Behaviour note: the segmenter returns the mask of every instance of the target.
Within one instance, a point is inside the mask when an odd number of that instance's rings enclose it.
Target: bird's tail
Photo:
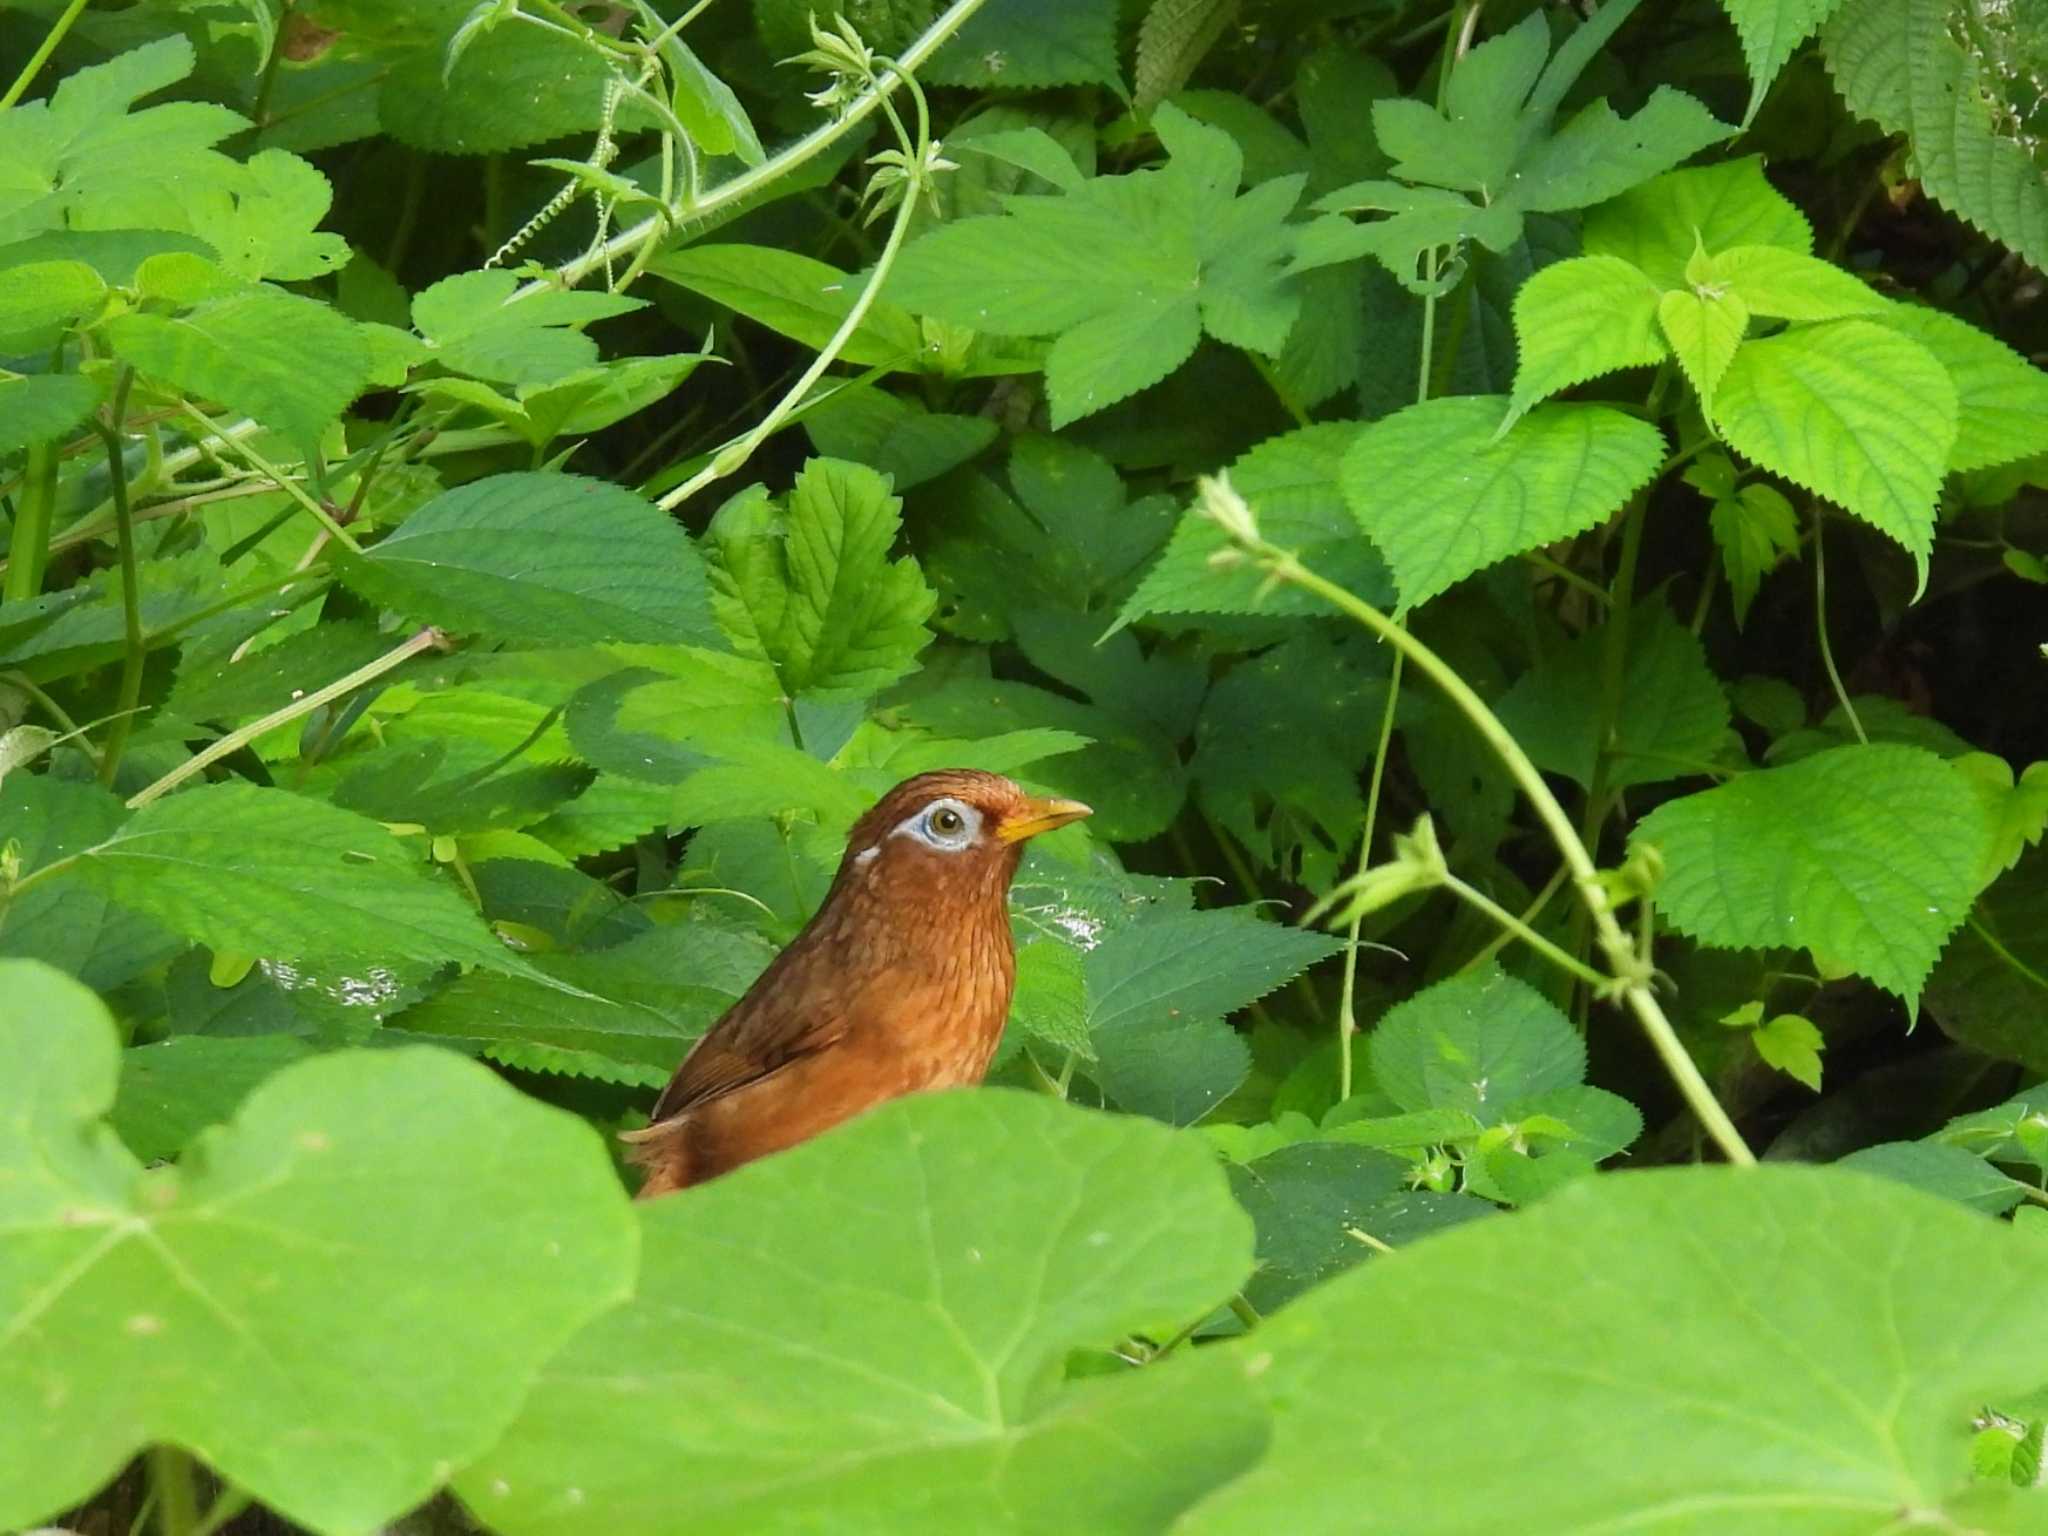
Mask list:
[[[684,1126],[678,1118],[654,1123],[641,1129],[619,1133],[618,1139],[627,1144],[626,1161],[647,1171],[636,1198],[645,1200],[686,1188],[691,1184],[690,1159]]]

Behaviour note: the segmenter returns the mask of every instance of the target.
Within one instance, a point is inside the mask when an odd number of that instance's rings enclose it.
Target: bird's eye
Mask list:
[[[950,837],[957,835],[964,829],[964,819],[958,811],[948,806],[937,807],[931,814],[930,826],[938,835]]]

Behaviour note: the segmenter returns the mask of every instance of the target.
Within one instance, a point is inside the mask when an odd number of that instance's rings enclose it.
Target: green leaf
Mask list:
[[[1817,1093],[1821,1091],[1824,1039],[1817,1027],[1799,1015],[1778,1015],[1759,1025],[1751,1034],[1752,1043],[1759,1057],[1768,1065],[1792,1077]]]
[[[198,401],[216,400],[290,436],[304,453],[316,452],[323,433],[370,382],[373,358],[360,328],[325,304],[273,289],[261,288],[209,302],[176,317],[139,313],[120,314],[104,327],[111,347],[142,374]]]
[[[625,667],[576,691],[565,708],[565,721],[572,743],[584,760],[607,772],[651,784],[673,786],[713,758],[715,747],[732,742],[783,740],[787,730],[783,698],[774,673],[766,664],[717,652],[684,647],[619,647],[619,660],[646,663]]]
[[[391,1021],[389,1028],[477,1049],[490,1057],[535,1069],[599,1077],[607,1081],[657,1088],[665,1084],[689,1045],[737,1001],[773,956],[759,937],[694,921],[657,927],[634,938],[588,954],[541,955],[534,960],[535,970],[585,995],[567,995],[525,978],[471,972]]]
[[[1585,1046],[1567,1018],[1530,986],[1491,966],[1438,982],[1388,1012],[1371,1031],[1369,1042],[1375,1083],[1404,1111],[1447,1109],[1471,1113],[1485,1125],[1499,1123],[1508,1105],[1584,1082],[1586,1067]]]
[[[416,327],[432,348],[431,356],[450,370],[484,380],[511,385],[546,385],[598,363],[597,343],[571,327],[644,308],[646,302],[604,293],[547,289],[526,299],[514,299],[521,285],[515,274],[499,269],[458,273],[434,283],[413,297],[412,316]]]
[[[1941,311],[1896,303],[1886,308],[1883,323],[1918,342],[1935,356],[1947,371],[1958,397],[1958,431],[1946,465],[1952,473],[1992,467],[2048,451],[2048,374],[1984,331]]]
[[[1547,654],[1495,703],[1496,713],[1539,767],[1591,787],[1602,752],[1608,758],[1607,787],[1618,789],[1702,773],[1712,765],[1730,720],[1725,692],[1709,667],[1700,639],[1676,620],[1663,598],[1653,596],[1631,614],[1618,713],[1611,736],[1603,743],[1596,718],[1583,702],[1600,697],[1608,632],[1605,624],[1587,630]]]
[[[891,276],[888,294],[902,305],[956,324],[999,334],[1057,336],[1047,360],[1047,384],[1055,429],[1108,406],[1166,377],[1191,355],[1201,333],[1268,356],[1279,354],[1299,310],[1290,261],[1300,253],[1298,228],[1284,222],[1300,194],[1301,177],[1276,178],[1237,196],[1244,159],[1234,140],[1167,104],[1154,114],[1154,128],[1171,157],[1166,168],[1091,179],[1061,196],[1012,198],[1006,213],[958,220],[906,247]]]
[[[1842,0],[1720,0],[1740,38],[1753,89],[1742,121],[1745,128],[1753,121],[1773,81],[1800,44],[1812,35],[1840,4]]]
[[[1352,1233],[1361,1230],[1385,1241],[1373,1228],[1390,1204],[1408,1193],[1409,1162],[1387,1153],[1323,1140],[1296,1144],[1227,1169],[1233,1193],[1254,1220],[1258,1266],[1243,1294],[1258,1312],[1268,1313],[1320,1282],[1367,1259],[1375,1251]]]
[[[1500,1528],[1507,1509],[1517,1536],[1578,1536],[1597,1530],[1799,1536],[1884,1530],[1907,1507],[1966,1529],[2022,1531],[2024,1501],[1976,1511],[1966,1450],[1972,1413],[2039,1387],[2040,1361],[2011,1342],[2048,1326],[2036,1238],[1851,1172],[1770,1165],[1754,1170],[1703,1168],[1610,1175],[1578,1182],[1511,1220],[1473,1223],[1330,1282],[1226,1349],[1276,1416],[1272,1447],[1254,1470],[1209,1499],[1176,1529],[1184,1535],[1455,1536]],[[1456,1477],[1427,1475],[1434,1454],[1415,1426],[1451,1424],[1490,1453],[1461,1462]],[[1953,1306],[1956,1275],[1999,1326],[1959,1335]],[[1531,1276],[1570,1277],[1555,1290],[1531,1286]]]
[[[2005,87],[1991,61],[1951,31],[1951,7],[1942,0],[1845,0],[1822,35],[1822,57],[1851,111],[1875,120],[1886,132],[1907,134],[1918,179],[1933,200],[2021,254],[2035,268],[2048,267],[2048,194],[2030,142],[2014,128],[2019,116],[1998,98]]]
[[[1812,232],[1803,214],[1765,178],[1760,157],[1753,156],[1708,166],[1665,173],[1589,211],[1581,237],[1586,255],[1612,255],[1642,270],[1661,290],[1687,287],[1686,268],[1698,250],[1719,251],[1738,246],[1767,245],[1802,254],[1812,252]]]
[[[464,1501],[505,1536],[686,1528],[698,1534],[791,1532],[841,1524],[852,1509],[863,1527],[897,1532],[1073,1530],[1162,1533],[1180,1511],[1251,1463],[1263,1442],[1261,1417],[1202,1367],[1067,1385],[1059,1379],[1067,1352],[1150,1327],[1170,1332],[1226,1298],[1250,1269],[1250,1227],[1204,1145],[1151,1124],[1077,1110],[1033,1095],[990,1090],[917,1096],[880,1108],[830,1135],[643,1210],[644,1264],[638,1298],[585,1330],[556,1361],[503,1442],[456,1478]]]
[[[1820,321],[1888,313],[1893,307],[1858,277],[1828,262],[1779,246],[1753,243],[1716,252],[1704,262],[1700,283],[1726,286],[1753,314],[1796,321]]]
[[[1878,323],[1850,320],[1792,330],[1745,344],[1736,352],[1714,401],[1714,421],[1731,447],[1752,461],[1836,503],[1889,535],[1912,555],[1923,586],[1933,537],[1935,504],[1957,431],[1956,391],[1945,368],[1927,348]]]
[[[1665,454],[1664,439],[1654,426],[1605,407],[1551,404],[1524,415],[1504,436],[1495,436],[1505,402],[1496,395],[1440,398],[1411,406],[1366,427],[1345,455],[1341,481],[1352,511],[1392,568],[1404,610],[1413,608],[1488,565],[1593,527],[1651,478]]]
[[[95,381],[73,373],[0,379],[0,455],[10,454],[34,443],[52,441],[80,426],[100,402],[100,389]]]
[[[668,253],[649,263],[648,271],[814,349],[822,349],[859,296],[865,280],[801,254],[771,247],[713,243]],[[925,346],[917,321],[899,305],[877,298],[838,356],[846,364],[910,371],[917,368]]]
[[[11,1064],[0,1127],[0,1339],[0,1412],[11,1426],[12,1451],[0,1473],[0,1525],[31,1526],[88,1497],[151,1442],[193,1447],[231,1483],[314,1532],[356,1536],[400,1515],[499,1437],[539,1368],[575,1330],[631,1293],[635,1247],[631,1214],[601,1147],[585,1124],[520,1095],[475,1065],[436,1051],[342,1052],[287,1068],[254,1090],[227,1127],[203,1137],[182,1168],[147,1174],[99,1120],[115,1098],[116,1034],[104,1007],[84,988],[37,963],[0,961],[0,1052]]]
[[[454,962],[524,974],[526,965],[495,939],[449,884],[429,877],[399,841],[377,823],[321,802],[235,781],[195,787],[150,803],[101,840],[80,852],[72,872],[118,903],[158,919],[179,933],[216,949],[288,960],[303,958],[341,960],[365,954]]]
[[[12,341],[25,333],[35,333],[95,314],[104,301],[108,287],[98,273],[84,262],[71,260],[26,263],[8,268],[5,289],[0,291],[0,337]]]
[[[264,714],[350,674],[394,648],[398,637],[379,632],[366,622],[325,622],[260,650],[244,651],[239,638],[225,646],[187,646],[166,709],[191,721],[237,721]],[[407,679],[408,673],[404,668],[381,675],[383,685]]]
[[[367,596],[408,616],[460,633],[481,633],[514,640],[541,637],[558,645],[613,640],[718,643],[705,574],[697,550],[678,524],[636,494],[605,482],[557,473],[510,473],[479,479],[437,496],[344,570],[344,580]]]
[[[1954,937],[1927,983],[1926,1006],[1945,1033],[1997,1059],[2021,1062],[2033,1073],[2048,1072],[2048,959],[2048,849],[2036,847],[1980,897],[1972,923]]]
[[[1517,291],[1513,310],[1519,362],[1503,431],[1537,402],[1581,382],[1621,369],[1658,363],[1669,353],[1657,332],[1658,292],[1639,270],[1614,257],[1579,257],[1556,262],[1534,273]]]
[[[712,548],[713,607],[740,654],[772,662],[788,695],[869,696],[911,670],[930,635],[925,626],[935,600],[913,559],[889,557],[900,525],[900,502],[871,468],[830,459],[812,459],[798,476],[784,507],[777,507],[757,488],[734,497],[719,511],[706,535]]]
[[[930,83],[970,87],[977,90],[1022,90],[1071,85],[1101,84],[1122,95],[1122,76],[1117,53],[1117,0],[989,0],[932,59],[921,74]]]
[[[2005,1214],[2026,1197],[2026,1187],[1961,1147],[1931,1142],[1893,1142],[1862,1149],[1839,1160],[1839,1165],[1905,1185],[1993,1216]]]
[[[1351,422],[1314,425],[1265,440],[1229,467],[1232,487],[1251,505],[1266,539],[1298,552],[1313,569],[1376,603],[1385,604],[1394,596],[1385,563],[1360,533],[1345,504],[1341,483],[1343,459],[1361,430]],[[1328,611],[1318,600],[1286,587],[1260,598],[1258,576],[1241,568],[1217,569],[1208,562],[1229,540],[1214,522],[1191,511],[1183,517],[1165,551],[1124,605],[1118,626],[1155,613],[1238,613],[1317,614]]]
[[[1010,1023],[1058,1052],[1071,1053],[1087,1062],[1097,1055],[1089,1037],[1082,950],[1066,943],[1041,939],[1019,945],[1016,956],[1016,979]]]
[[[249,280],[301,281],[322,277],[346,265],[352,257],[348,244],[340,235],[316,233],[317,226],[328,213],[333,193],[327,178],[312,163],[277,148],[258,151],[242,165],[238,186],[207,188],[212,195],[193,200],[192,229],[216,249],[225,272]]]
[[[1668,871],[1655,893],[1657,906],[1677,928],[1704,943],[1727,948],[1801,948],[1859,973],[1914,1005],[1943,945],[1968,914],[1987,830],[1974,796],[1961,776],[1934,754],[1909,746],[1873,745],[1826,750],[1791,765],[1745,773],[1725,785],[1661,805],[1637,825],[1630,846],[1655,845],[1663,854]]]
[[[1714,410],[1716,393],[1740,347],[1749,321],[1749,313],[1741,298],[1731,291],[1719,293],[1680,290],[1664,293],[1657,304],[1658,324],[1706,413]]]
[[[176,1158],[203,1129],[228,1119],[253,1089],[283,1068],[312,1054],[310,1045],[293,1035],[266,1034],[241,1037],[182,1036],[124,1051],[121,1061],[119,1088],[109,1118],[128,1149],[145,1162]]]
[[[984,417],[926,411],[901,398],[870,386],[843,390],[806,412],[803,425],[816,451],[823,456],[864,463],[888,476],[895,492],[906,492],[968,462],[993,442],[999,432],[995,422]]]
[[[1238,0],[1151,0],[1138,30],[1133,77],[1133,105],[1138,114],[1147,112],[1182,88],[1208,51],[1213,47],[1236,12]]]
[[[1800,537],[1797,518],[1790,501],[1768,484],[1751,482],[1732,495],[1715,501],[1710,513],[1710,529],[1722,558],[1738,627],[1742,626],[1763,578],[1799,551]]]

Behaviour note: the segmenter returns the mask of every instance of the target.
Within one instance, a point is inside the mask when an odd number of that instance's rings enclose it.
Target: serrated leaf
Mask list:
[[[1956,391],[1946,370],[1927,348],[1877,323],[1851,320],[1793,330],[1745,344],[1736,352],[1714,401],[1714,421],[1731,447],[1754,462],[1834,502],[1889,535],[1912,555],[1923,586],[1933,537],[1935,504],[1957,431]]]
[[[1778,246],[1752,243],[1717,251],[1709,258],[1707,283],[1726,286],[1752,314],[1797,321],[1821,321],[1887,313],[1893,308],[1865,282],[1834,264]]]
[[[1668,349],[1657,333],[1658,291],[1639,270],[1613,257],[1579,257],[1556,262],[1536,272],[1517,290],[1513,311],[1518,354],[1515,382],[1502,432],[1537,402],[1581,382],[1624,368],[1654,364],[1666,357]]]
[[[1404,1111],[1453,1109],[1471,1113],[1484,1124],[1497,1124],[1510,1104],[1583,1083],[1586,1069],[1585,1046],[1570,1022],[1534,988],[1491,966],[1438,982],[1388,1012],[1372,1029],[1369,1041],[1375,1083]]]
[[[1854,1172],[1769,1165],[1755,1170],[1695,1168],[1583,1179],[1509,1220],[1472,1223],[1326,1284],[1227,1349],[1275,1415],[1274,1442],[1262,1462],[1180,1523],[1182,1536],[1461,1536],[1498,1526],[1506,1509],[1518,1536],[1567,1536],[1623,1528],[1669,1536],[1708,1530],[1791,1536],[1882,1531],[1903,1505],[1970,1530],[2035,1531],[2031,1490],[1974,1488],[1965,1449],[1971,1413],[2039,1387],[2039,1361],[2010,1340],[2048,1326],[2036,1238]],[[1416,1425],[1451,1422],[1496,1449],[1448,1478],[1416,1476]],[[2001,1327],[1959,1338],[1953,1318],[1956,1274]],[[1531,1295],[1530,1275],[1573,1276],[1571,1301],[1547,1306]]]
[[[1352,511],[1392,568],[1404,610],[1413,608],[1495,562],[1582,531],[1609,515],[1654,474],[1665,453],[1664,438],[1654,426],[1611,409],[1582,405],[1548,405],[1527,413],[1503,436],[1495,436],[1505,403],[1499,396],[1462,396],[1426,401],[1368,425],[1344,456],[1341,481]]]
[[[1237,9],[1238,0],[1151,0],[1138,30],[1133,80],[1133,108],[1143,114],[1184,86],[1197,65],[1222,34]]]
[[[341,235],[316,233],[332,202],[332,186],[312,163],[280,149],[263,149],[243,163],[238,185],[206,188],[191,202],[193,231],[213,246],[226,273],[249,280],[301,281],[328,275],[348,263],[352,253]]]
[[[1816,1026],[1799,1015],[1778,1015],[1759,1025],[1751,1034],[1751,1041],[1758,1055],[1765,1063],[1795,1079],[1817,1093],[1821,1091],[1823,1037]]]
[[[1710,527],[1728,579],[1737,627],[1741,628],[1763,578],[1798,551],[1800,539],[1797,517],[1790,502],[1771,486],[1753,481],[1728,497],[1716,501],[1710,513]]]
[[[205,303],[178,317],[130,312],[107,322],[106,335],[114,351],[145,375],[197,400],[215,400],[288,434],[307,454],[316,451],[322,434],[370,382],[373,356],[358,327],[325,304],[273,289],[262,288]]]
[[[431,348],[431,357],[453,371],[491,382],[517,386],[550,384],[599,362],[596,342],[572,327],[645,308],[645,301],[604,293],[547,289],[529,298],[515,299],[521,284],[513,272],[494,269],[459,273],[442,279],[413,296],[411,311],[414,325]]]
[[[33,443],[52,441],[81,425],[99,403],[100,391],[95,381],[72,373],[0,380],[0,455],[10,454]]]
[[[1198,1318],[1240,1284],[1250,1265],[1250,1228],[1205,1146],[1142,1121],[1089,1113],[1031,1095],[990,1090],[912,1096],[817,1140],[644,1210],[645,1252],[639,1297],[575,1339],[531,1397],[504,1442],[456,1480],[465,1501],[506,1536],[571,1536],[678,1523],[703,1534],[791,1532],[839,1523],[850,1508],[876,1530],[1007,1532],[1052,1529],[1163,1533],[1176,1514],[1257,1456],[1262,1431],[1202,1374],[1133,1372],[1085,1385],[1059,1381],[1067,1351],[1172,1319]],[[656,1414],[635,1384],[664,1383]]]
[[[433,499],[343,571],[345,581],[379,602],[457,633],[483,633],[514,640],[539,635],[556,644],[617,640],[718,643],[702,560],[680,526],[644,499],[617,486],[579,476],[514,472],[470,482]]]
[[[1802,42],[1815,33],[1842,0],[1721,0],[1740,38],[1753,89],[1742,121],[1745,128],[1754,119],[1772,82]]]
[[[630,1211],[596,1137],[574,1118],[525,1098],[476,1065],[435,1051],[342,1052],[289,1067],[267,1081],[179,1169],[147,1174],[99,1120],[116,1097],[117,1037],[104,1007],[84,988],[40,964],[0,961],[0,1052],[12,1065],[0,1125],[0,1314],[0,1401],[14,1448],[0,1472],[0,1524],[28,1526],[85,1499],[151,1442],[194,1447],[231,1483],[312,1531],[358,1536],[405,1512],[500,1435],[539,1367],[578,1327],[630,1293],[636,1244]],[[443,1369],[422,1376],[415,1364],[429,1353]],[[197,1382],[233,1382],[232,1390],[194,1391]]]
[[[1687,265],[1699,248],[1712,252],[1745,245],[1768,245],[1807,255],[1812,249],[1812,230],[1800,210],[1765,178],[1760,157],[1753,156],[1712,165],[1669,172],[1634,187],[1588,212],[1581,237],[1587,255],[1613,255],[1642,270],[1662,290],[1685,287]]]
[[[108,1118],[129,1150],[145,1162],[173,1159],[204,1129],[228,1119],[251,1091],[281,1069],[312,1054],[310,1045],[293,1035],[263,1034],[239,1037],[181,1036],[130,1049],[122,1053],[118,1091]]]
[[[870,695],[910,671],[930,635],[925,626],[935,599],[912,558],[889,558],[900,524],[900,501],[873,469],[832,459],[813,459],[803,468],[782,509],[759,494],[741,493],[719,511],[706,535],[711,547],[714,608],[740,654],[772,662],[788,695],[857,696]]]
[[[1227,1168],[1234,1195],[1255,1221],[1258,1266],[1245,1289],[1246,1299],[1262,1313],[1269,1312],[1326,1279],[1366,1260],[1375,1250],[1352,1234],[1360,1229],[1385,1242],[1373,1229],[1382,1207],[1406,1192],[1411,1165],[1404,1159],[1361,1146],[1309,1140]]]
[[[1951,315],[1921,306],[1895,304],[1885,307],[1884,324],[1908,336],[1933,353],[1947,371],[1958,398],[1958,431],[1946,465],[1950,472],[1964,472],[2004,464],[2048,450],[2048,374],[1995,337]]]
[[[1886,132],[1907,134],[1920,183],[1934,200],[2019,253],[2036,268],[2048,267],[2048,188],[2027,142],[1993,120],[1994,78],[1986,78],[1990,63],[1951,30],[1951,7],[1943,0],[1845,0],[1822,34],[1822,57],[1851,110],[1877,121]]]
[[[1665,292],[1657,303],[1658,325],[1700,401],[1703,412],[1712,413],[1718,387],[1740,347],[1750,316],[1741,298],[1732,292],[1708,293],[1687,289]]]
[[[668,253],[649,263],[648,271],[812,348],[822,348],[838,328],[867,280],[801,254],[770,247],[736,244],[710,244]],[[899,305],[877,298],[838,355],[845,363],[903,371],[917,368],[925,344],[916,320]]]
[[[1300,228],[1284,222],[1302,189],[1300,177],[1273,178],[1239,197],[1244,159],[1234,140],[1164,103],[1152,123],[1170,158],[1164,168],[1088,179],[1066,194],[1007,199],[1007,213],[956,220],[907,246],[891,275],[888,296],[912,310],[985,332],[1056,337],[1046,363],[1055,429],[1160,381],[1187,359],[1204,331],[1228,343],[1271,355],[1281,351],[1299,308]]]
[[[1228,467],[1232,487],[1251,505],[1266,539],[1298,552],[1311,568],[1375,603],[1384,605],[1394,596],[1390,576],[1378,552],[1362,537],[1344,502],[1340,479],[1344,457],[1361,430],[1352,423],[1325,423],[1267,439]],[[1285,588],[1259,597],[1260,577],[1244,568],[1213,568],[1209,559],[1230,542],[1216,523],[1191,511],[1183,516],[1165,551],[1124,605],[1119,625],[1156,613],[1251,613],[1310,614],[1325,611],[1316,598]]]
[[[1638,824],[1630,842],[1660,848],[1668,871],[1655,893],[1656,905],[1678,929],[1709,945],[1727,948],[1803,948],[1848,967],[1914,1005],[1944,943],[1968,915],[1987,829],[1973,794],[1957,772],[1929,751],[1894,744],[1829,749],[1787,766],[1745,773],[1724,785],[1664,804]]]
[[[1175,1018],[1221,1017],[1251,1004],[1342,946],[1331,936],[1260,919],[1247,911],[1224,910],[1175,914],[1109,934],[1087,952],[1086,969],[1091,1030],[1099,1032],[1144,1016]]]
[[[1605,624],[1587,630],[1542,657],[1495,704],[1497,714],[1540,767],[1591,787],[1601,755],[1608,759],[1604,783],[1612,790],[1698,774],[1709,770],[1729,723],[1728,701],[1697,636],[1678,622],[1662,597],[1652,597],[1631,614],[1618,713],[1610,738],[1602,742],[1597,721],[1583,703],[1601,696],[1604,654],[1609,638]]]
[[[235,782],[203,785],[153,802],[76,857],[73,873],[125,907],[155,918],[192,940],[223,950],[282,959],[337,959],[376,953],[428,961],[456,961],[498,971],[525,973],[526,965],[496,940],[450,884],[429,877],[410,853],[381,825],[330,805],[286,792]]]
[[[1931,1142],[1892,1142],[1861,1149],[1841,1159],[1838,1165],[1899,1183],[1991,1216],[2002,1215],[2026,1198],[2027,1188],[1962,1147]]]
[[[1016,982],[1010,1024],[1058,1052],[1072,1053],[1084,1061],[1092,1061],[1096,1054],[1088,1032],[1082,950],[1066,943],[1043,939],[1019,945],[1016,957]]]

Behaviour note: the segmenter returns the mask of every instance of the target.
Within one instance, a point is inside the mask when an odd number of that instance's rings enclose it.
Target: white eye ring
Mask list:
[[[945,798],[935,802],[896,828],[897,833],[911,836],[941,852],[959,852],[972,845],[980,833],[980,816],[972,807],[952,798]]]

